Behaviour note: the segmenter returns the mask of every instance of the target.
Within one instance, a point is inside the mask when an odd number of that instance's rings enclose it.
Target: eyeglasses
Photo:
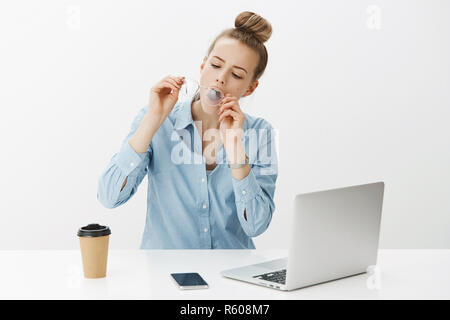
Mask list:
[[[189,77],[185,77],[184,82],[179,92],[179,99],[186,100],[190,97],[198,93],[202,88],[204,99],[203,103],[205,103],[210,106],[217,106],[224,97],[224,93],[218,89],[206,86],[200,85],[198,81],[194,79]]]

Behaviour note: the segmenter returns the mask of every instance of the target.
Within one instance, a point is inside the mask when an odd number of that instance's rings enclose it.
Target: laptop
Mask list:
[[[294,197],[294,210],[292,220],[288,257],[257,264],[230,269],[221,272],[221,276],[284,291],[288,291],[368,272],[368,266],[376,266],[384,189],[384,182],[372,183],[308,193],[299,194]]]

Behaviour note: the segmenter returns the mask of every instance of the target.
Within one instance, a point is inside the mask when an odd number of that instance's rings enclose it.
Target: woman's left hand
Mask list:
[[[230,94],[227,94],[222,100],[219,106],[219,112],[220,134],[226,151],[228,160],[232,163],[243,163],[245,158],[245,149],[241,139],[243,136],[243,130],[246,116],[242,111],[238,102],[238,99]],[[245,178],[249,173],[251,167],[247,166],[246,167],[233,170],[233,177],[238,180]]]
[[[223,136],[225,133],[242,136],[242,131],[244,126],[245,120],[245,115],[241,109],[237,98],[228,93],[222,100],[219,105],[219,111],[218,113],[219,117],[220,129]]]

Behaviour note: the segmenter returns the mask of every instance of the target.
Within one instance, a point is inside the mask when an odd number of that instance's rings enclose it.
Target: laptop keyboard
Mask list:
[[[274,282],[281,284],[285,284],[286,278],[286,269],[282,269],[284,270],[281,270],[264,274],[253,276],[253,278],[257,278],[262,280]]]

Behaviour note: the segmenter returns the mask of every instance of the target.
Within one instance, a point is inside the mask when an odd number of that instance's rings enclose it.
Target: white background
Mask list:
[[[233,27],[235,17],[243,10],[255,11],[273,24],[273,35],[266,44],[269,54],[268,66],[255,93],[240,102],[244,112],[267,119],[279,132],[279,172],[275,197],[276,209],[269,229],[254,240],[258,249],[287,247],[289,221],[294,195],[298,193],[378,181],[386,182],[381,231],[380,248],[450,248],[450,93],[450,1],[316,1],[101,1],[3,1],[0,5],[0,126],[1,154],[0,249],[78,249],[77,229],[93,221],[109,225],[112,231],[110,247],[114,249],[135,249],[139,247],[145,220],[147,185],[146,177],[136,194],[124,205],[112,210],[103,207],[96,199],[98,178],[114,154],[118,152],[134,118],[147,101],[151,86],[168,74],[198,77],[202,60],[215,36],[226,28]]]

